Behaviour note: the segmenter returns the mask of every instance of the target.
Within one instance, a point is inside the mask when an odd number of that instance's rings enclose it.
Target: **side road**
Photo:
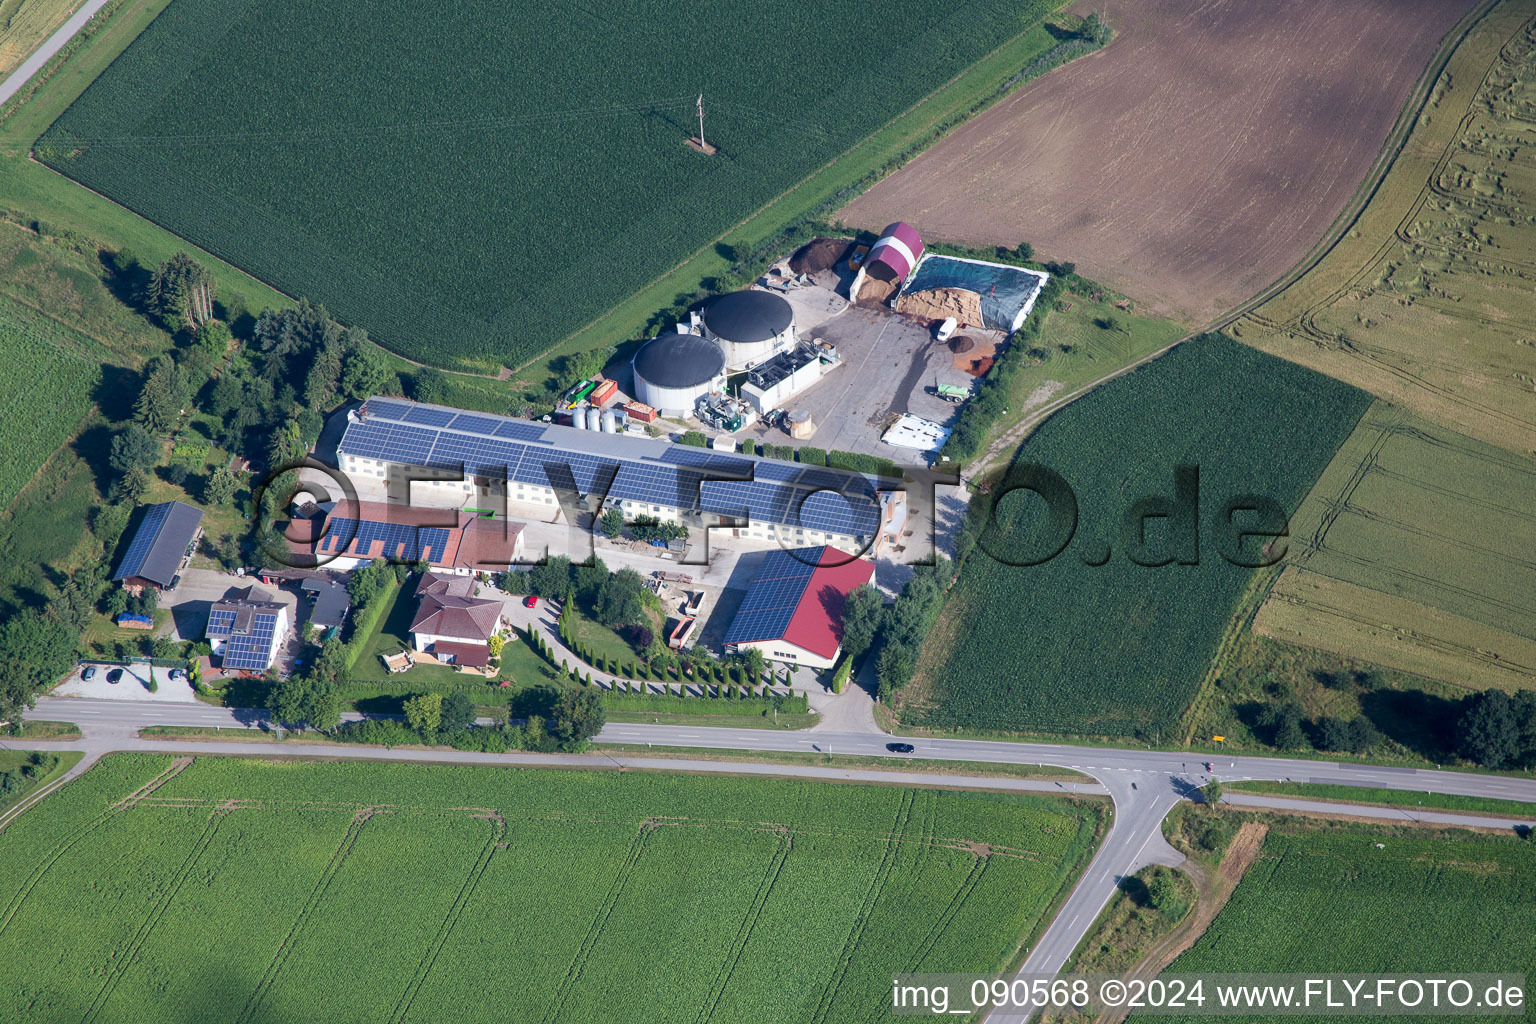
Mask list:
[[[15,71],[0,83],[0,105],[13,96],[98,12],[107,4],[110,0],[87,0],[61,27],[19,65]]]

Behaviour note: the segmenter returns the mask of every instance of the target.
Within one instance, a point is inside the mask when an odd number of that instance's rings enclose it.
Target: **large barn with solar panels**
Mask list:
[[[451,507],[480,507],[504,495],[512,516],[520,505],[534,506],[532,514],[597,515],[616,507],[629,519],[643,514],[694,527],[723,527],[731,536],[761,543],[797,546],[827,544],[858,553],[878,538],[882,510],[877,478],[856,473],[685,446],[658,439],[609,434],[375,396],[351,414],[338,448],[338,467],[359,482],[401,480],[409,467],[434,467],[463,472],[460,480],[416,482],[411,491],[415,503]]]
[[[205,632],[215,655],[221,657],[221,667],[226,672],[241,671],[264,674],[273,664],[288,632],[288,612],[284,605],[271,601],[269,595],[252,586],[236,598],[213,603]]]
[[[146,586],[165,591],[171,587],[200,534],[203,513],[198,509],[178,501],[171,501],[147,507],[112,578],[130,591],[137,592]]]
[[[722,643],[729,650],[759,649],[767,659],[792,664],[802,664],[819,669],[830,668],[839,657],[842,635],[842,607],[850,591],[873,580],[874,563],[825,546],[817,548],[771,551],[754,576]]]

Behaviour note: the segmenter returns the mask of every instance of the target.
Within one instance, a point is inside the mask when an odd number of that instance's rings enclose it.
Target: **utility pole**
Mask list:
[[[696,105],[700,128],[699,140],[701,149],[707,150],[707,144],[704,133],[704,118],[703,95],[702,93],[697,97]]]

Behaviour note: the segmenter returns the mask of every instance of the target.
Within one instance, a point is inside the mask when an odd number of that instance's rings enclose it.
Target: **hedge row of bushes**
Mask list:
[[[384,612],[392,603],[391,596],[398,592],[401,583],[395,582],[384,587],[362,606],[354,611],[351,617],[351,634],[345,645],[343,664],[346,673],[353,671],[363,655],[368,641]]]
[[[604,705],[609,711],[635,713],[666,713],[726,715],[762,713],[771,713],[775,707],[775,698],[737,695],[727,688],[722,699],[703,700],[687,697],[607,692],[603,699]],[[777,708],[782,713],[808,713],[808,698],[802,694],[777,697]]]

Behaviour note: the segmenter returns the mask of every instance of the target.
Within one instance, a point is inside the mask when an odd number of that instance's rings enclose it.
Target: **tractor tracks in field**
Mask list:
[[[474,893],[497,851],[503,848],[507,829],[506,820],[499,814],[490,812],[472,815],[493,822],[492,830],[476,862],[472,867],[427,950],[389,1017],[390,1024],[398,1024],[406,1019],[421,989]]]
[[[330,887],[353,848],[364,827],[376,812],[374,808],[365,808],[357,812],[294,921],[293,925],[284,937],[235,1020],[234,1024],[248,1024],[270,991],[277,975],[286,963],[306,924],[323,901]]]
[[[633,876],[635,867],[656,827],[648,821],[640,826],[626,851],[625,856],[591,922],[576,953],[559,985],[548,1009],[542,1019],[545,1024],[554,1024],[584,971],[593,951],[606,928],[607,922]]]
[[[0,935],[4,934],[34,889],[68,851],[124,810],[135,805],[177,775],[193,762],[191,757],[178,757],[162,772],[128,796],[111,805],[100,815],[63,841],[41,860],[0,914]]]
[[[715,1013],[755,929],[760,915],[779,879],[786,861],[793,847],[793,836],[786,830],[780,833],[780,839],[760,880],[758,888],[748,909],[705,996],[695,1020],[697,1024],[707,1024]]]
[[[899,844],[893,841],[886,844],[856,917],[837,959],[832,976],[823,990],[815,1012],[811,1018],[811,1024],[825,1024],[836,995],[844,980],[869,922],[899,857]],[[901,835],[907,826],[915,801],[916,791],[906,790],[898,807],[891,831],[893,835]]]
[[[136,962],[146,942],[180,892],[198,862],[212,843],[219,826],[229,813],[227,808],[219,808],[211,814],[203,831],[177,869],[165,891],[135,933],[126,949],[116,960],[102,986],[82,1019],[82,1024],[94,1024],[119,983]]]

